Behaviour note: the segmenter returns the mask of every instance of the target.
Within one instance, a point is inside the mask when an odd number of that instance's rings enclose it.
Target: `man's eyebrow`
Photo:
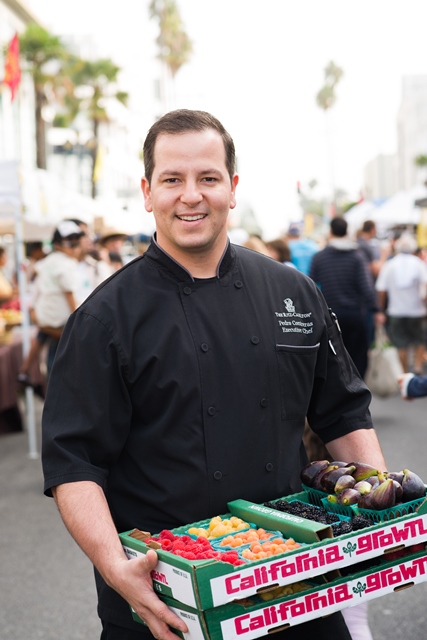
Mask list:
[[[159,175],[159,179],[161,179],[167,177],[178,177],[182,175],[182,171],[172,170],[163,170]],[[220,176],[223,174],[217,169],[214,168],[210,169],[206,169],[199,172],[199,175],[203,176],[208,175],[216,175]]]

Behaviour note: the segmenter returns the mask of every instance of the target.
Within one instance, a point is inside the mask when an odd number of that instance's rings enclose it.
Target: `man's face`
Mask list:
[[[226,223],[229,209],[236,207],[235,192],[238,181],[236,174],[231,181],[226,167],[224,143],[220,135],[211,128],[200,132],[191,132],[175,135],[162,134],[157,139],[154,152],[155,164],[150,186],[144,177],[142,183],[146,211],[153,212],[156,221],[157,239],[159,245],[173,257],[179,260],[185,255],[215,251],[222,251],[225,246],[227,237]]]

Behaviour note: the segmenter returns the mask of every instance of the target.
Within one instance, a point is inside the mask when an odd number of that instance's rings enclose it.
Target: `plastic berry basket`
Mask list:
[[[426,497],[423,497],[412,501],[399,504],[391,508],[382,510],[372,510],[360,508],[355,504],[355,512],[371,520],[375,523],[378,522],[387,521],[416,512],[417,508],[425,501]]]
[[[213,548],[218,551],[227,551],[234,550],[239,551],[250,546],[251,543],[245,543],[236,547],[237,546],[225,545],[221,545],[221,541],[229,536],[236,537],[239,535],[240,531],[233,534],[228,534],[228,536],[222,536],[224,537],[209,540]],[[266,530],[266,533],[270,534],[269,539],[278,537],[282,538],[283,536],[282,532],[276,531]],[[268,539],[260,541],[265,543]],[[241,532],[248,531],[247,529],[243,531]]]
[[[321,501],[323,508],[327,511],[335,513],[341,515],[348,516],[350,519],[359,513],[357,505],[351,505],[347,506],[332,502],[330,502],[327,498],[323,498]]]
[[[304,491],[308,494],[309,501],[313,504],[317,506],[323,506],[322,504],[322,500],[327,497],[328,493],[307,486],[303,484],[302,483],[302,487]]]

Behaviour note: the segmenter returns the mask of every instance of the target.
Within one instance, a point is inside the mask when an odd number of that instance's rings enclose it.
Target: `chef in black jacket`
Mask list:
[[[165,115],[151,127],[144,145],[145,177],[141,180],[146,210],[155,214],[156,233],[147,252],[121,269],[102,285],[72,315],[64,331],[51,376],[43,417],[43,463],[46,495],[53,495],[68,529],[95,566],[103,640],[131,640],[152,637],[147,628],[131,620],[130,603],[158,639],[171,640],[177,637],[170,628],[185,631],[185,625],[154,594],[150,574],[157,562],[155,551],[128,563],[116,532],[136,527],[153,533],[227,512],[227,501],[239,498],[260,502],[300,490],[299,471],[307,460],[301,440],[306,416],[313,430],[324,440],[334,459],[366,461],[385,470],[385,464],[369,413],[370,395],[343,346],[338,326],[314,283],[301,273],[242,247],[230,245],[227,235],[227,215],[235,203],[237,181],[233,140],[218,121],[206,112],[179,110]],[[283,631],[285,640],[310,637],[346,640],[350,637],[340,613]]]

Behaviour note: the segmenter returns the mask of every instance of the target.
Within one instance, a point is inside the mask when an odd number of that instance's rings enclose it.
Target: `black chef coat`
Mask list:
[[[220,262],[216,278],[195,279],[153,241],[146,253],[121,269],[95,291],[69,319],[60,342],[48,388],[43,417],[43,464],[47,496],[53,486],[74,481],[94,481],[104,488],[118,532],[136,527],[153,532],[226,513],[228,501],[239,498],[260,502],[300,490],[299,470],[307,461],[301,441],[306,418],[325,443],[354,430],[372,427],[369,411],[370,394],[344,348],[340,333],[315,283],[299,272],[250,250],[229,244]],[[98,578],[101,617],[114,623],[134,627],[127,604]]]

